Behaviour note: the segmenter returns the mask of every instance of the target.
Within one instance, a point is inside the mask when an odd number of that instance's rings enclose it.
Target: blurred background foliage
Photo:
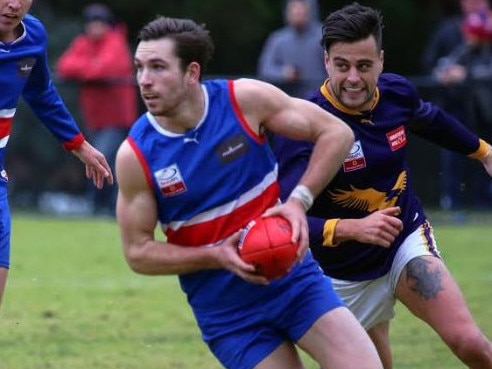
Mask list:
[[[206,72],[207,76],[254,76],[258,60],[263,44],[270,33],[284,25],[284,8],[286,0],[141,0],[135,1],[99,0],[112,8],[118,20],[126,24],[128,32],[128,42],[134,50],[137,32],[143,25],[158,15],[193,18],[196,22],[206,24],[216,44],[216,53]],[[10,176],[10,198],[12,207],[32,209],[37,207],[41,196],[48,192],[58,192],[82,195],[86,186],[82,164],[72,155],[67,154],[31,113],[29,109],[22,108],[22,101],[10,139],[6,166]],[[385,70],[409,76],[418,76],[422,73],[419,60],[426,41],[439,20],[458,11],[458,0],[359,0],[361,4],[371,6],[381,10],[385,21],[384,39],[385,59]],[[94,1],[34,0],[31,12],[43,21],[49,34],[49,58],[52,66],[65,48],[82,29],[81,13],[84,7]],[[55,82],[68,107],[84,131],[84,123],[80,118],[77,101],[78,87],[72,83],[63,83],[55,78]],[[320,18],[324,18],[328,13],[352,2],[345,0],[318,0]],[[423,201],[436,202],[437,181],[421,184],[424,188]],[[424,171],[435,173],[431,162],[437,166],[437,155],[426,155],[426,166],[417,167],[423,179],[427,175]]]
[[[284,0],[145,0],[131,1],[107,0],[103,2],[111,7],[119,19],[127,24],[129,33],[129,42],[133,44],[139,28],[157,15],[163,15],[177,17],[188,17],[207,25],[216,43],[216,54],[209,68],[210,74],[254,74],[261,48],[268,34],[284,24],[283,14]],[[361,4],[375,7],[382,11],[385,22],[384,47],[386,51],[386,69],[397,71],[403,74],[419,74],[420,68],[418,60],[424,44],[433,28],[440,18],[458,12],[458,0],[360,0]],[[35,0],[32,12],[43,20],[50,33],[51,57],[55,58],[81,28],[80,15],[84,6],[92,1],[40,0]],[[318,0],[321,19],[330,12],[352,2],[345,0]]]

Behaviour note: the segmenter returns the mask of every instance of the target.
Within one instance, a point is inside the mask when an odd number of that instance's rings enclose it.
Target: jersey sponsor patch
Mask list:
[[[176,163],[172,165],[154,172],[154,175],[157,183],[163,196],[166,197],[174,196],[182,193],[187,190],[184,180]]]
[[[35,58],[24,58],[18,62],[18,70],[17,72],[19,77],[27,77],[30,75],[33,68],[35,64]]]
[[[219,156],[219,160],[224,164],[231,162],[239,157],[248,151],[248,144],[244,136],[240,134],[238,134],[220,145],[216,150],[217,155]]]
[[[405,130],[403,126],[401,126],[386,134],[388,142],[392,151],[395,151],[405,146],[407,142],[407,140]]]
[[[362,148],[360,140],[354,141],[354,143],[349,153],[348,157],[344,160],[343,166],[344,172],[348,172],[360,169],[366,167],[366,162]]]

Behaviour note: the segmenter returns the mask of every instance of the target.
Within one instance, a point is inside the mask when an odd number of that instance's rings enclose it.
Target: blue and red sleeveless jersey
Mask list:
[[[205,81],[204,86],[206,101],[206,112],[203,118],[195,128],[184,134],[176,134],[165,130],[158,124],[150,113],[143,115],[132,128],[129,135],[129,141],[144,165],[150,184],[154,190],[158,206],[158,217],[169,242],[185,246],[201,246],[214,245],[247,224],[249,220],[261,214],[278,201],[279,191],[277,180],[277,165],[264,137],[258,135],[250,129],[234,102],[232,82],[218,81]]]
[[[191,247],[213,247],[279,201],[279,188],[277,180],[277,164],[265,136],[256,134],[245,121],[234,96],[234,82],[225,80],[210,80],[203,83],[206,105],[204,116],[195,128],[183,134],[176,134],[163,129],[149,113],[143,114],[130,131],[128,140],[143,166],[149,185],[154,191],[158,208],[158,218],[168,242]],[[195,308],[226,306],[244,303],[268,296],[272,289],[290,282],[292,278],[301,278],[303,269],[306,275],[314,262],[311,258],[304,268],[296,268],[286,277],[267,286],[252,285],[226,270],[210,270],[180,275],[181,285],[191,305]]]

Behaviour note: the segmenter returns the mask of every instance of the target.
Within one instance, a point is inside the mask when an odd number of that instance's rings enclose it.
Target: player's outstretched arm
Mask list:
[[[113,175],[110,167],[104,155],[85,140],[79,148],[72,150],[72,153],[80,159],[85,165],[87,178],[92,179],[95,186],[100,189],[104,186],[105,180],[109,185],[113,185]]]

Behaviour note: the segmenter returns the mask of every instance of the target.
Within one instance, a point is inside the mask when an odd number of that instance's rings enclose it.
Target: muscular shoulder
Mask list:
[[[233,87],[234,91],[234,95],[238,105],[248,123],[255,132],[260,132],[259,125],[272,121],[273,118],[286,111],[291,104],[291,100],[289,96],[279,89],[271,84],[258,80],[245,78],[234,81]]]
[[[284,102],[289,98],[283,92],[273,85],[259,80],[253,79],[243,78],[234,81],[234,94],[237,101],[243,110],[261,110]]]
[[[124,192],[128,191],[131,192],[136,191],[139,189],[148,187],[143,167],[138,158],[137,154],[131,144],[131,140],[127,138],[121,145],[117,153],[116,160],[116,176],[120,189]]]

